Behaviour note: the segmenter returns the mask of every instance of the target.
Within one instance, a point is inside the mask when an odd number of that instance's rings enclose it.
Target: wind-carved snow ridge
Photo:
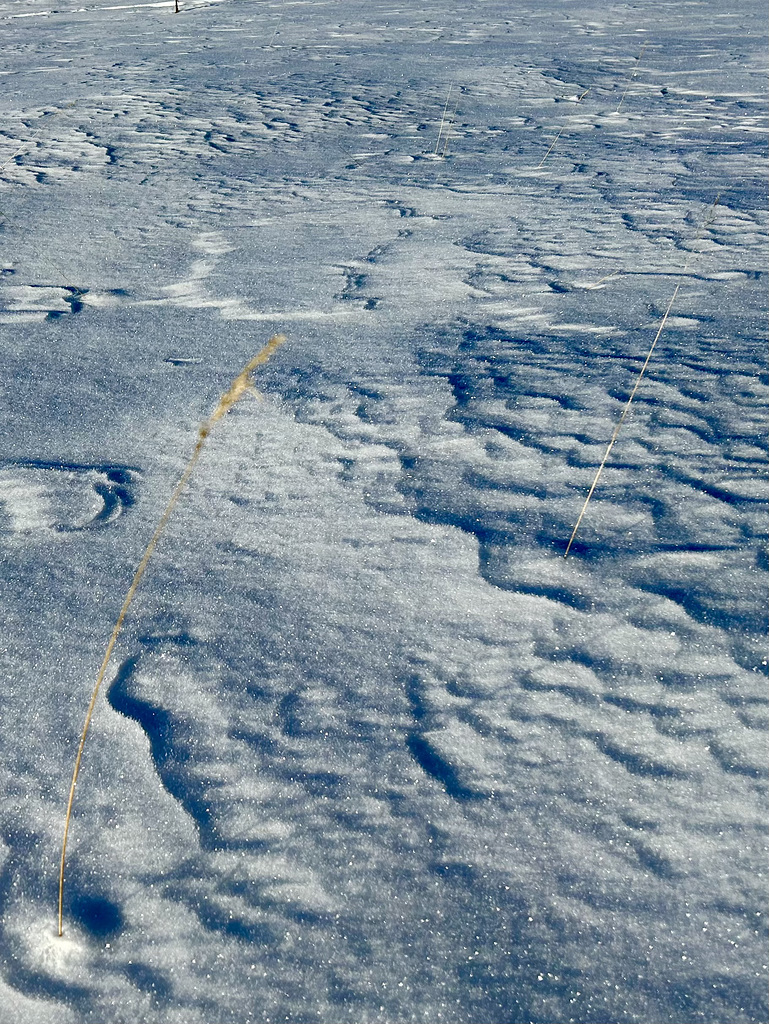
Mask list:
[[[0,465],[0,533],[27,534],[51,531],[67,532],[100,528],[112,523],[134,503],[138,472],[128,467],[114,466],[90,466],[38,460],[18,460]]]
[[[616,344],[596,340],[580,347],[579,376],[574,372],[574,341],[510,336],[500,328],[457,329],[434,336],[419,356],[426,376],[445,382],[446,391],[405,388],[378,379],[359,384],[326,403],[307,401],[301,417],[332,430],[347,446],[339,477],[379,512],[463,531],[477,539],[480,575],[496,588],[514,595],[530,594],[536,606],[516,611],[516,647],[456,642],[439,652],[414,653],[406,687],[412,718],[406,745],[427,778],[467,812],[477,802],[510,809],[528,803],[528,773],[543,779],[573,772],[568,801],[599,801],[597,778],[632,796],[613,828],[611,842],[642,888],[693,877],[693,845],[700,851],[710,815],[694,816],[686,794],[715,786],[725,794],[739,778],[749,790],[766,777],[766,697],[760,668],[766,624],[761,595],[763,503],[753,501],[752,482],[766,474],[758,413],[766,398],[751,344],[738,354],[705,338],[694,349],[686,332],[667,340],[671,356],[656,367],[597,499],[594,517],[578,548],[578,558],[561,559],[576,505],[639,366],[639,357],[617,359]],[[637,817],[632,807],[647,786],[664,784],[670,803],[658,818]],[[578,898],[597,908],[600,904],[595,878]],[[716,736],[732,737],[723,749]]]
[[[80,173],[97,173],[113,161],[109,148],[99,144],[92,132],[61,123],[61,114],[72,109],[71,103],[68,107],[52,110],[16,113],[18,123],[14,129],[6,128],[0,132],[0,194],[11,187],[43,185],[54,182],[60,182]]]
[[[27,321],[54,320],[66,314],[77,314],[83,309],[85,295],[87,290],[71,286],[19,285],[10,285],[0,288],[0,324],[13,325]]]
[[[158,880],[168,897],[186,901],[205,929],[250,941],[275,942],[277,922],[270,920],[282,914],[325,919],[335,907],[318,877],[287,858],[286,841],[294,830],[270,808],[282,785],[293,786],[298,800],[305,790],[315,796],[332,791],[339,782],[333,772],[306,772],[296,778],[280,770],[292,751],[292,738],[301,735],[290,722],[297,719],[299,708],[296,696],[289,712],[290,693],[263,711],[266,695],[263,689],[237,699],[212,705],[211,696],[218,690],[237,694],[240,689],[229,667],[196,639],[187,635],[143,637],[146,653],[123,663],[109,691],[109,703],[118,712],[136,720],[147,734],[155,767],[166,790],[179,801],[196,825],[202,853],[195,874],[206,871],[207,856],[213,858],[210,870],[225,857],[250,855],[250,891],[242,892],[223,875],[216,884],[216,894],[202,905],[196,897],[194,877]],[[276,708],[284,720],[282,728],[273,727]],[[195,658],[184,658],[185,650],[195,654]]]
[[[424,521],[458,527],[478,538],[481,574],[495,586],[548,598],[574,610],[575,626],[588,612],[626,608],[630,594],[641,608],[648,605],[644,590],[681,603],[685,617],[717,630],[743,626],[731,640],[738,661],[752,668],[751,635],[761,636],[763,616],[759,594],[760,546],[745,551],[744,537],[752,531],[758,541],[762,533],[760,506],[741,494],[741,480],[748,484],[759,472],[764,457],[753,447],[757,462],[749,470],[741,460],[714,459],[701,432],[690,432],[725,406],[711,398],[713,387],[733,394],[733,382],[714,371],[701,377],[698,397],[664,393],[662,381],[651,385],[644,402],[653,410],[650,439],[628,439],[598,499],[595,516],[578,549],[586,566],[554,560],[564,547],[575,506],[571,496],[581,476],[585,479],[621,398],[601,394],[599,373],[592,387],[562,375],[568,366],[550,344],[547,357],[539,347],[490,332],[485,336],[469,330],[455,351],[427,350],[422,358],[428,373],[445,376],[457,401],[446,417],[463,428],[466,438],[448,427],[427,435],[414,425],[413,412],[389,389],[367,389],[356,411],[360,427],[337,421],[336,431],[348,441],[367,442],[360,456],[344,461],[344,479],[363,487],[369,501],[382,511],[413,514]],[[692,676],[665,645],[650,637],[646,647],[657,661],[656,679],[687,687]],[[610,643],[595,650],[573,648],[576,659],[619,671],[628,654],[623,645],[609,658]],[[732,596],[726,601],[712,585],[707,608],[694,585],[696,566],[723,579]],[[651,468],[672,481],[646,496],[637,476],[645,480]],[[675,462],[685,459],[688,467],[701,452],[704,478],[680,475]],[[732,472],[733,492],[707,486],[707,473],[726,480]],[[740,412],[743,432],[757,440],[761,425]],[[670,580],[645,576],[650,556],[658,569],[667,564]],[[606,406],[607,419],[586,420],[583,409]],[[752,390],[755,414],[763,400]],[[668,604],[673,624],[681,616]],[[664,408],[658,411],[656,401],[664,395]],[[632,381],[633,366],[624,370]]]

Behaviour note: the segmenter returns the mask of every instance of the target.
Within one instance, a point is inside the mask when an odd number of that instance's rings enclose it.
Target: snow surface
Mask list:
[[[765,7],[681,2],[287,0],[117,4],[0,0],[0,322],[3,378],[0,537],[3,547],[0,733],[0,1022],[240,1024],[247,1022],[713,1022],[766,1022],[766,311]],[[70,842],[63,939],[55,937],[58,857],[73,756],[97,667],[135,567],[217,396],[275,330],[290,340],[259,374],[260,399],[243,402],[212,436],[130,610],[86,749]],[[676,303],[568,559],[561,557],[591,480],[676,285]]]

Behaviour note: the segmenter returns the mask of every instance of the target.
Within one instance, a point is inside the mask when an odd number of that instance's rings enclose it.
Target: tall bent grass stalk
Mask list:
[[[181,495],[198,461],[204,444],[215,424],[246,394],[254,390],[252,375],[255,369],[266,362],[286,339],[284,335],[275,334],[262,349],[244,368],[221,398],[214,412],[200,426],[196,445],[184,471],[176,486],[144,553],[125,598],[106,648],[93,690],[85,718],[72,776],[67,806],[60,861],[58,901],[58,936],[63,935],[63,905],[65,860],[75,792],[85,743],[101,686],[106,674],[109,662],[128,610],[156,546]]]
[[[564,558],[568,556],[577,533],[604,468],[624,422],[630,410],[631,405],[648,366],[657,343],[665,327],[680,289],[682,282],[679,281],[672,294],[642,367],[639,373],[606,449],[567,545]],[[715,211],[720,199],[720,193],[710,208],[695,237],[693,244],[696,243],[715,216]],[[681,272],[681,276],[684,277],[695,254],[692,249]]]

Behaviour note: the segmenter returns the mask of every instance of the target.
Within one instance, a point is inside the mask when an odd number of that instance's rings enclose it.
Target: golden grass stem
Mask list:
[[[664,314],[629,397],[623,409],[594,478],[576,523],[572,532],[563,558],[568,556],[577,533],[604,468],[648,366],[657,343],[665,327],[671,311],[680,289],[682,281],[679,281],[672,294]],[[720,193],[716,198],[695,237],[693,245],[697,241],[714,217],[715,211],[720,199]],[[695,252],[691,251],[684,265],[681,275],[685,276]]]
[[[447,155],[451,132],[454,126],[458,109],[459,97],[457,97],[451,117],[448,121],[444,138],[444,147],[441,155],[444,160]]]
[[[595,289],[605,282],[623,274],[625,270],[617,270],[605,275],[597,281],[592,284],[584,287]]]
[[[569,540],[564,556],[565,559],[569,553],[578,530],[612,449],[615,443],[639,386],[647,368],[657,342],[662,333],[681,285],[680,281],[674,290],[642,367],[636,379],[634,386],[626,403],[606,449]]]
[[[642,46],[636,61],[632,72],[627,82],[626,86],[619,103],[614,114],[619,114],[621,108],[632,84],[636,76],[644,53],[648,45],[648,41],[645,41]]]
[[[453,88],[453,81],[449,87],[443,111],[437,139],[433,155],[437,156],[438,154],[446,120],[446,116],[451,95]]]
[[[285,11],[285,0],[284,1],[278,19],[275,25],[274,30],[269,43],[268,44],[268,48],[272,46],[276,37],[282,22]]]
[[[275,334],[244,368],[221,398],[214,412],[200,426],[196,445],[147,546],[128,590],[111,635],[98,673],[84,721],[71,781],[67,806],[60,861],[58,900],[58,936],[63,935],[63,906],[65,861],[74,799],[85,743],[102,683],[105,677],[109,662],[129,608],[152,555],[174,509],[199,459],[203,446],[213,427],[246,393],[253,390],[252,374],[257,367],[265,363],[286,339],[284,335]]]
[[[25,141],[15,152],[10,155],[0,167],[0,173],[2,173],[8,165],[12,161],[23,152],[28,145],[30,141],[34,141],[34,135],[33,139]]]
[[[552,142],[549,148],[538,165],[536,169],[540,169],[544,164],[561,136],[566,128],[566,124],[564,124],[558,132]],[[586,95],[590,92],[590,88],[588,88],[579,96],[576,102],[579,104]]]
[[[26,141],[22,142],[18,149],[8,157],[0,167],[0,173],[2,173],[8,165],[24,152],[25,149],[31,144],[37,144],[38,137],[42,132],[43,125],[40,125]],[[75,102],[67,104],[68,108],[74,107]]]

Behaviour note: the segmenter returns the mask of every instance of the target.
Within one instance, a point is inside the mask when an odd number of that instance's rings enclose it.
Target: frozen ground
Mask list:
[[[0,538],[3,552],[0,731],[0,1022],[11,1024],[242,1024],[260,1021],[321,1022],[741,1024],[766,1021],[766,148],[765,13],[763,4],[406,1],[293,1],[110,5],[0,0],[0,323],[3,379]],[[72,829],[63,940],[54,936],[58,854],[73,754],[96,670],[134,568],[194,443],[197,426],[244,363],[278,329],[290,338],[259,378],[262,399],[243,402],[213,436],[133,605],[89,738]],[[676,284],[677,302],[568,560],[562,553],[604,448]],[[716,219],[701,227],[718,192]]]

